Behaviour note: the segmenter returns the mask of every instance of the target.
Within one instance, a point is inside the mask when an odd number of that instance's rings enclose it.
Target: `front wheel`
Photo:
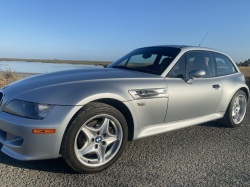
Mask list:
[[[236,92],[236,93],[233,97],[226,111],[224,116],[220,121],[222,124],[228,126],[232,128],[237,127],[241,125],[246,113],[247,107],[247,97],[244,91],[240,90]]]
[[[66,131],[63,139],[61,152],[64,159],[73,169],[80,173],[92,173],[101,171],[111,166],[119,157],[122,153],[124,149],[127,142],[128,137],[128,133],[126,121],[122,114],[118,110],[111,106],[106,104],[94,102],[89,104],[82,108],[74,118],[69,126]]]

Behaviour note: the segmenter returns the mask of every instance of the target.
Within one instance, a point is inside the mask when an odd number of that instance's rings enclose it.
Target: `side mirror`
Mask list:
[[[205,72],[205,71],[200,69],[196,69],[194,70],[193,70],[188,74],[189,78],[184,81],[187,82],[185,83],[192,84],[194,78],[200,78],[204,77],[206,73]]]

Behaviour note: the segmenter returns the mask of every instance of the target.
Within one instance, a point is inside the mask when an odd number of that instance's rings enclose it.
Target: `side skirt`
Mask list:
[[[159,134],[175,130],[187,127],[196,125],[210,121],[218,119],[223,117],[225,112],[217,112],[219,113],[215,113],[207,115],[189,119],[177,121],[166,123],[159,124],[147,126],[140,129],[135,130],[134,133],[134,139],[138,139],[142,138]]]

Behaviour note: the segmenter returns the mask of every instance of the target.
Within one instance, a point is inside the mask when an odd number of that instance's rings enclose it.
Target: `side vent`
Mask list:
[[[143,89],[133,90],[129,90],[130,95],[136,100],[139,99],[143,99],[160,98],[169,96],[167,94],[167,89],[165,88],[152,88],[150,89]]]
[[[136,91],[137,94],[135,94],[143,98],[144,97],[150,97],[158,95],[159,93],[155,91],[151,90],[139,90],[141,91]]]

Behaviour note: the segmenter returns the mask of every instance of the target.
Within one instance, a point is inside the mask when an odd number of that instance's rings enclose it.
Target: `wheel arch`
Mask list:
[[[83,107],[93,102],[98,102],[107,104],[112,106],[121,112],[124,116],[127,122],[128,128],[128,139],[129,141],[133,140],[134,134],[134,120],[131,112],[127,106],[121,101],[116,99],[110,98],[101,98],[99,99],[92,100],[88,102],[87,102],[83,105],[82,106],[71,118],[68,123],[65,129],[64,134],[69,126],[70,122],[71,123],[81,110]]]
[[[247,87],[241,86],[243,87],[239,87],[233,94],[231,98],[229,103],[228,104],[227,108],[223,117],[219,120],[221,124],[222,123],[225,126],[232,127],[230,128],[238,127],[241,123],[244,118],[244,115],[243,117],[239,123],[237,123],[233,122],[232,117],[230,114],[232,114],[232,111],[230,111],[230,105],[233,100],[234,97],[237,92],[242,91],[246,94],[247,104],[249,100],[249,92]]]
[[[238,90],[240,90],[244,91],[247,96],[247,101],[249,101],[249,92],[247,88],[243,87],[242,87]],[[237,89],[236,93],[238,91]]]
[[[121,112],[122,114],[125,118],[127,122],[128,128],[128,139],[129,141],[133,140],[134,134],[134,122],[133,117],[130,110],[129,109],[124,103],[118,100],[109,98],[101,98],[103,99],[98,99],[91,102],[98,102],[107,104],[112,106]]]
[[[226,110],[230,104],[231,101],[235,94],[240,90],[244,91],[246,93],[247,97],[247,102],[249,99],[249,92],[247,88],[242,86],[242,87],[237,88],[239,89],[235,89],[237,90],[233,92],[232,96],[231,96],[229,101],[227,105],[227,107]]]

